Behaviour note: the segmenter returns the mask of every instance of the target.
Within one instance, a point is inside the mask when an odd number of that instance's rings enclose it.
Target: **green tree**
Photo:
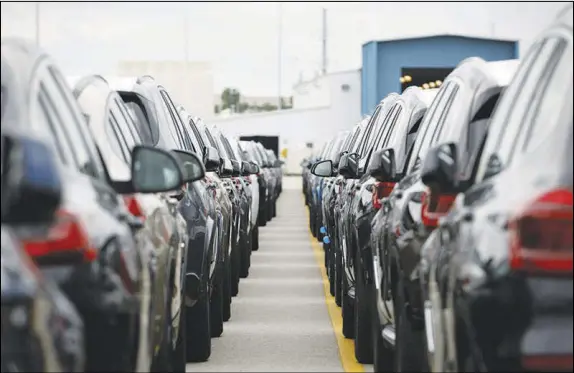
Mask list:
[[[240,93],[237,89],[233,88],[225,88],[222,93],[221,96],[221,100],[222,104],[221,106],[221,110],[227,109],[232,107],[239,108],[240,98],[241,97]]]

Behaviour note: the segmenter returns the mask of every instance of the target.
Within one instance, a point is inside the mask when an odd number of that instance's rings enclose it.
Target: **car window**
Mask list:
[[[126,145],[120,140],[119,125],[115,116],[109,111],[107,118],[105,131],[108,142],[115,154],[125,161],[129,162],[128,150]],[[108,161],[107,155],[105,153],[103,156],[106,161]]]
[[[54,124],[65,134],[70,148],[73,153],[76,163],[77,170],[92,177],[99,178],[103,169],[96,155],[96,147],[88,130],[87,126],[78,109],[74,107],[75,103],[73,98],[66,83],[62,85],[58,80],[58,72],[52,67],[48,67],[49,74],[44,74],[42,81],[46,88],[46,92],[53,104],[52,107],[55,111]]]
[[[116,97],[114,100],[119,113],[121,115],[122,119],[127,125],[127,129],[131,135],[134,140],[134,145],[141,144],[143,140],[137,127],[134,117],[130,114],[126,105],[121,100]]]
[[[371,135],[371,133],[375,127],[375,125],[378,121],[379,116],[381,112],[382,105],[380,104],[376,107],[375,111],[367,123],[360,140],[358,148],[356,152],[362,157],[366,151]]]
[[[423,124],[420,126],[425,130],[422,134],[415,142],[413,151],[414,157],[411,157],[409,166],[407,170],[411,170],[417,163],[423,159],[431,145],[433,139],[438,130],[439,120],[454,92],[455,84],[449,81],[441,90],[443,92],[439,92],[439,96],[433,103],[427,114],[423,120]]]
[[[130,126],[126,119],[122,114],[119,107],[113,100],[110,104],[110,114],[113,118],[116,123],[118,130],[118,140],[122,143],[122,147],[126,153],[126,160],[131,164],[131,152],[133,148],[137,145],[137,141],[133,134],[132,130],[130,130]]]
[[[171,126],[170,131],[174,131],[177,137],[185,150],[191,150],[196,152],[198,151],[194,146],[187,132],[184,128],[184,125],[181,118],[178,113],[178,112],[170,98],[168,93],[164,89],[160,89],[160,93],[170,115],[173,121],[173,127]]]
[[[403,108],[402,105],[399,105],[392,119],[390,124],[388,125],[388,129],[387,133],[380,143],[378,143],[375,150],[379,150],[391,146],[395,143],[396,139],[404,133],[399,127],[398,125],[401,121],[402,116],[403,112]]]
[[[558,48],[558,52],[546,68],[547,72],[537,86],[540,88],[535,91],[535,96],[528,108],[527,118],[524,122],[528,125],[525,135],[525,141],[523,145],[522,151],[528,151],[533,149],[540,144],[553,129],[556,125],[559,119],[558,113],[565,103],[568,91],[572,86],[573,74],[573,47],[572,42],[568,43],[565,40],[562,44],[562,48]]]
[[[68,142],[65,138],[65,134],[62,132],[61,128],[54,123],[56,114],[51,102],[49,101],[43,84],[41,84],[35,104],[35,110],[32,111],[32,128],[44,139],[52,145],[62,164],[75,167],[75,162],[73,154]]]
[[[493,175],[494,171],[499,172],[509,165],[517,138],[523,128],[523,119],[535,91],[549,61],[559,46],[559,40],[552,38],[532,47],[519,68],[512,82],[502,96],[489,125],[489,134],[482,155],[477,173],[477,181],[483,180],[487,173]]]

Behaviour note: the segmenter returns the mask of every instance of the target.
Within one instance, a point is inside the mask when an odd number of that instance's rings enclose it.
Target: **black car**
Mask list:
[[[398,99],[399,95],[395,93],[391,93],[377,106],[364,131],[359,148],[356,153],[343,155],[339,164],[339,172],[347,179],[342,189],[342,197],[340,201],[339,212],[340,220],[337,233],[339,242],[341,276],[341,305],[343,318],[342,329],[345,338],[353,338],[355,327],[355,270],[354,265],[357,245],[357,239],[352,226],[352,215],[353,207],[359,197],[358,193],[363,182],[361,178],[364,174],[376,141],[384,134],[388,133],[389,126],[382,126],[388,122],[387,117],[394,102]]]
[[[233,188],[231,179],[232,173],[232,166],[230,160],[222,157],[217,147],[217,144],[211,142],[206,126],[200,118],[193,118],[182,109],[180,109],[184,122],[188,124],[191,131],[190,136],[193,136],[198,142],[198,146],[203,149],[204,161],[207,171],[206,180],[215,200],[219,207],[221,215],[221,220],[220,239],[223,252],[222,257],[224,270],[223,274],[224,290],[223,321],[228,321],[231,317],[232,285],[232,276],[233,272],[231,260],[233,248],[237,245],[233,245],[233,236],[238,227],[234,225],[235,219],[233,201],[234,197],[233,193],[228,192]]]
[[[460,147],[458,143],[443,143],[428,153],[422,169],[423,182],[434,192],[445,190],[459,192],[451,209],[422,248],[422,258],[418,269],[425,312],[426,354],[431,371],[537,371],[573,371],[573,103],[573,62],[572,5],[568,5],[555,22],[536,39],[526,54],[516,74],[497,106],[490,122],[487,138],[479,158],[469,164],[467,177],[461,178],[459,172],[464,169],[465,160],[457,157]]]
[[[428,109],[420,126],[419,133],[413,147],[406,158],[394,157],[391,151],[379,155],[380,166],[375,174],[381,182],[396,182],[391,194],[381,200],[381,206],[375,218],[374,229],[371,234],[372,261],[375,280],[375,297],[376,311],[373,316],[374,344],[374,363],[376,371],[424,369],[420,346],[424,338],[423,308],[416,269],[420,259],[421,247],[434,228],[440,216],[447,212],[454,198],[453,191],[431,192],[423,185],[421,170],[426,158],[431,154],[428,150],[436,145],[454,142],[459,147],[457,158],[464,167],[459,170],[460,176],[465,178],[471,170],[467,166],[476,156],[486,133],[488,120],[504,88],[512,77],[518,61],[486,62],[479,58],[470,58],[463,61],[445,80],[432,104]]]
[[[243,159],[241,154],[238,154],[234,149],[229,138],[220,132],[220,139],[226,154],[236,168],[235,173],[232,178],[236,190],[240,197],[241,202],[240,206],[241,216],[239,223],[239,241],[240,255],[238,256],[239,266],[239,274],[240,278],[244,278],[248,277],[251,260],[250,262],[252,247],[251,222],[252,195],[250,188],[244,177],[250,174],[246,168],[247,164]]]
[[[159,193],[179,188],[183,183],[203,176],[203,170],[198,158],[189,153],[190,159],[198,173],[186,178],[181,162],[171,153],[145,146],[134,147],[131,154],[133,160],[130,181],[116,182],[111,180],[95,143],[70,89],[60,71],[49,56],[32,44],[15,39],[2,41],[2,83],[5,99],[3,127],[17,127],[26,132],[33,132],[48,143],[55,151],[58,166],[64,183],[62,204],[56,213],[55,221],[46,235],[39,237],[22,230],[17,231],[25,249],[38,265],[47,279],[56,282],[80,312],[85,325],[87,352],[87,370],[119,371],[134,370],[137,353],[142,290],[141,283],[142,272],[148,270],[148,264],[143,262],[132,231],[142,225],[141,221],[134,219],[121,197],[123,194],[146,193]],[[186,368],[181,349],[181,338],[174,341],[176,355],[167,360],[180,372]],[[37,208],[31,199],[26,209],[21,209],[20,214],[29,214]]]
[[[221,335],[223,331],[223,270],[220,265],[223,252],[217,240],[217,216],[215,203],[209,194],[209,186],[204,178],[183,188],[172,196],[179,200],[178,207],[187,224],[189,239],[185,264],[185,273],[180,274],[186,278],[185,317],[187,360],[195,362],[208,360],[211,354],[211,337]],[[138,78],[107,79],[111,86],[116,89],[127,106],[148,120],[137,120],[144,144],[166,150],[186,150],[196,154],[202,154],[201,149],[195,149],[182,120],[166,89],[151,76],[143,76]]]
[[[2,209],[0,282],[1,286],[1,372],[45,371],[58,372],[83,372],[85,368],[84,324],[75,307],[54,283],[46,280],[36,265],[25,252],[13,229],[37,230],[37,234],[44,234],[54,219],[54,214],[61,201],[61,181],[53,152],[44,143],[21,134],[8,134],[2,131]],[[30,208],[30,200],[36,201],[36,214],[21,215],[20,208]],[[2,111],[2,121],[4,121],[4,105]],[[6,80],[2,77],[3,89]]]
[[[146,194],[122,195],[131,214],[142,221],[141,227],[134,230],[134,236],[140,248],[142,257],[150,264],[150,271],[142,275],[142,286],[150,288],[151,295],[142,297],[142,310],[141,314],[149,328],[139,334],[148,343],[148,350],[139,353],[144,356],[143,361],[150,359],[152,363],[162,356],[162,345],[168,346],[172,325],[177,322],[171,310],[179,307],[182,301],[176,289],[182,289],[185,285],[183,276],[173,276],[170,272],[181,273],[186,253],[185,248],[188,241],[187,227],[183,218],[177,208],[179,202],[167,193],[159,193],[154,195]],[[131,150],[143,141],[135,121],[120,97],[101,76],[91,75],[69,82],[73,84],[73,91],[100,152],[105,166],[111,179],[115,181],[129,180],[131,163]]]

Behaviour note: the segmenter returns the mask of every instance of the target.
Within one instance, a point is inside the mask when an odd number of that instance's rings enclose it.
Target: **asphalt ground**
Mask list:
[[[311,235],[308,228],[308,217],[302,194],[300,177],[284,177],[283,192],[278,202],[276,217],[264,227],[260,227],[260,249],[253,253],[249,277],[240,281],[239,296],[233,298],[231,320],[225,323],[223,336],[212,340],[212,355],[208,362],[187,365],[187,372],[365,372],[373,369],[357,363],[354,357],[352,340],[346,340],[341,333],[341,312],[328,292],[328,283],[323,266],[323,248]]]

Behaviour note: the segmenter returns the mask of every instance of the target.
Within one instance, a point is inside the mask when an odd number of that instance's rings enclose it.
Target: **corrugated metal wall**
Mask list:
[[[377,41],[370,42],[363,45],[362,93],[361,108],[363,114],[369,114],[382,98],[392,92],[400,92],[401,88],[399,80],[401,73],[401,68],[408,67],[426,67],[453,68],[462,60],[468,57],[477,56],[489,61],[513,59],[518,57],[517,42],[474,38],[458,36],[434,36],[428,37],[377,42]]]

